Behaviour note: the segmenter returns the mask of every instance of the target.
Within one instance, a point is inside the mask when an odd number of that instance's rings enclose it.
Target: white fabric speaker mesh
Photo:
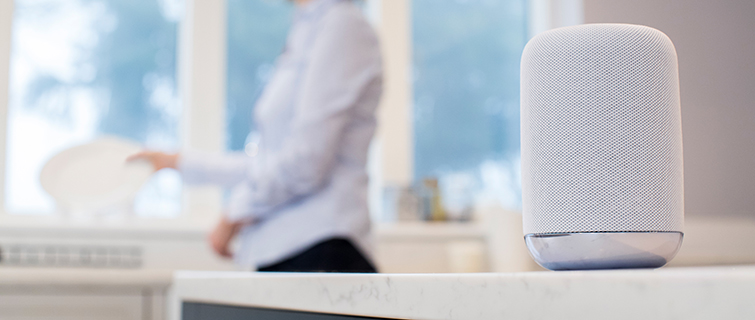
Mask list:
[[[536,36],[524,48],[521,70],[523,216],[525,233],[623,232],[683,231],[683,172],[681,120],[676,51],[670,39],[660,31],[648,27],[618,24],[595,24],[556,29]]]

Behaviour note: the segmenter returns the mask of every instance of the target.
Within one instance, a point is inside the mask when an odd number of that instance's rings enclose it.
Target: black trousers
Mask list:
[[[267,272],[339,272],[362,273],[377,273],[376,269],[359,251],[349,240],[342,238],[333,238],[321,242],[313,246],[301,253],[297,255],[275,264],[258,268],[258,271]]]

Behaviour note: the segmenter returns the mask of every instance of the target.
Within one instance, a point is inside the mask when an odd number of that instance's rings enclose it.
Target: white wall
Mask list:
[[[700,0],[584,0],[585,23],[619,22],[648,25],[666,33],[675,44],[679,59],[685,166],[685,210],[688,217],[755,217],[755,0],[730,0],[722,1]]]
[[[0,0],[0,128],[5,128],[2,124],[7,121],[7,109],[9,88],[10,46],[11,33],[13,9],[13,0]],[[0,181],[4,181],[0,185],[0,207],[4,206],[5,187],[4,183],[5,179],[5,158],[4,156],[0,158]],[[0,150],[5,150],[6,138],[6,131],[3,129],[0,132]]]

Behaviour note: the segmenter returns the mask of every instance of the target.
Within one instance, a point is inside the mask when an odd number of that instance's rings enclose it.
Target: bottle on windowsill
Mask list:
[[[425,178],[423,181],[423,186],[425,190],[424,197],[425,195],[425,207],[427,215],[425,217],[431,221],[447,221],[447,215],[443,206],[442,198],[438,183],[438,178]]]

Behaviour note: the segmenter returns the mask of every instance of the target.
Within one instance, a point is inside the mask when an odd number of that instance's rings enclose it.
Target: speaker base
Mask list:
[[[682,242],[683,232],[602,232],[600,233],[573,233],[529,234],[525,235],[525,241],[531,255],[538,264],[550,270],[580,270],[603,269],[642,268],[657,268],[663,266],[675,256],[679,250]]]

